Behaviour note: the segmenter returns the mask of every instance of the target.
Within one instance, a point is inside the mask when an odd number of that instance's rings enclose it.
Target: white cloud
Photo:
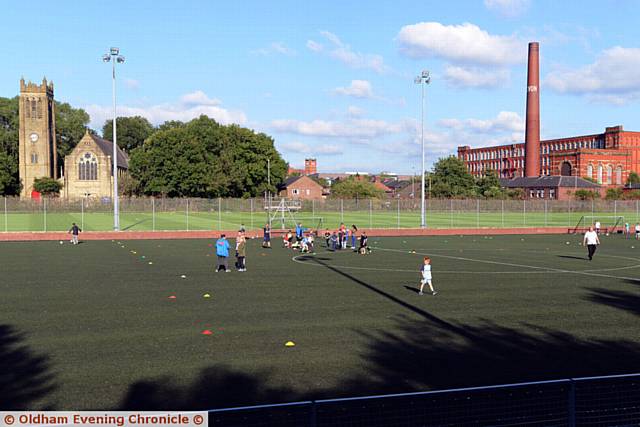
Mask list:
[[[279,54],[289,56],[293,56],[297,53],[294,49],[290,48],[281,42],[272,42],[266,47],[261,48],[250,52],[256,54],[267,56],[273,54]]]
[[[247,122],[247,118],[244,112],[236,110],[230,110],[220,106],[221,101],[214,98],[210,98],[202,90],[183,95],[176,103],[163,103],[145,107],[136,107],[124,105],[119,105],[117,111],[118,116],[140,116],[145,117],[152,123],[157,125],[169,120],[188,121],[201,115],[205,115],[223,124],[243,124]],[[102,127],[104,121],[112,117],[112,106],[91,104],[84,107],[91,118],[91,127],[98,129]]]
[[[123,82],[124,82],[125,87],[131,90],[138,90],[140,86],[140,82],[138,80],[129,78],[125,78]]]
[[[530,4],[530,0],[484,0],[484,4],[487,9],[497,12],[502,15],[508,17],[513,17],[521,15],[526,12],[529,8]]]
[[[578,95],[586,95],[592,100],[620,105],[640,98],[640,61],[640,48],[626,48],[617,46],[603,51],[592,64],[573,70],[564,70],[552,72],[547,75],[544,81],[545,86],[557,92]]]
[[[347,114],[351,117],[355,118],[363,116],[365,112],[362,108],[354,106],[349,106],[347,110]]]
[[[335,121],[315,120],[306,122],[302,121],[285,119],[271,121],[271,126],[276,131],[309,136],[335,138],[350,138],[362,141],[387,135],[410,131],[415,129],[415,123],[411,121],[403,121],[392,123],[383,120],[363,119],[352,119],[345,121]]]
[[[481,65],[505,65],[525,62],[527,49],[526,43],[513,36],[492,35],[473,24],[469,23],[458,25],[446,25],[436,22],[423,22],[405,26],[400,31],[397,37],[401,52],[411,57],[418,58],[424,58],[433,57],[445,59],[453,63],[461,63]]]
[[[444,78],[451,86],[460,87],[487,88],[492,88],[501,86],[508,82],[510,77],[510,73],[508,69],[486,69],[478,67],[464,67],[448,65],[445,67]]]
[[[373,98],[374,96],[372,86],[370,82],[366,80],[352,80],[350,87],[338,87],[331,91],[335,94],[349,96],[357,98]]]
[[[495,118],[486,120],[473,118],[464,120],[456,119],[443,119],[438,121],[438,125],[445,128],[449,128],[458,131],[465,131],[477,133],[493,133],[508,132],[522,134],[525,129],[525,124],[524,120],[518,113],[507,111],[501,111]]]
[[[337,145],[325,144],[316,144],[312,145],[306,144],[299,142],[293,141],[295,142],[285,143],[280,145],[286,157],[286,152],[291,152],[303,154],[318,155],[339,155],[344,153],[343,149]]]
[[[343,42],[338,36],[328,31],[321,31],[320,34],[332,45],[325,50],[323,45],[312,40],[307,41],[307,48],[315,52],[324,52],[329,56],[355,69],[369,69],[381,74],[388,72],[391,69],[385,64],[382,56],[377,54],[369,54],[353,51],[351,47]]]
[[[321,44],[312,40],[308,40],[306,44],[307,48],[312,51],[317,52],[319,52],[323,50],[324,48],[325,47]]]

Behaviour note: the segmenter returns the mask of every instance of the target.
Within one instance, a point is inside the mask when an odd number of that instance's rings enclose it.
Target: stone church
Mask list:
[[[20,79],[19,113],[19,174],[22,185],[21,198],[40,197],[33,189],[33,183],[36,178],[47,177],[57,179],[64,185],[60,196],[67,198],[94,197],[107,198],[113,197],[113,165],[112,161],[113,143],[87,132],[70,154],[65,157],[63,170],[57,170],[54,89],[53,83],[44,79],[40,85]],[[119,147],[117,153],[118,177],[128,173],[128,156]]]

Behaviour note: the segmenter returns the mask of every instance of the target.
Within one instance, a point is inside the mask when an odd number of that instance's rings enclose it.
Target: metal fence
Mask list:
[[[121,230],[224,230],[235,229],[243,225],[248,229],[258,229],[271,220],[273,229],[290,228],[299,221],[309,228],[335,228],[341,223],[355,224],[362,228],[420,228],[420,204],[419,200],[395,199],[334,199],[301,201],[293,205],[288,201],[291,211],[278,210],[279,199],[274,199],[268,206],[264,199],[122,198],[120,202]],[[427,199],[426,204],[426,220],[428,228],[542,227],[547,226],[574,227],[585,215],[589,223],[599,219],[603,226],[612,225],[622,217],[623,222],[637,223],[640,219],[638,201],[619,201],[597,200],[592,201],[451,199]],[[76,199],[44,198],[40,200],[4,198],[0,202],[0,231],[65,231],[73,221],[86,231],[104,231],[113,229],[113,207],[110,199]]]
[[[427,392],[300,402],[285,404],[209,410],[209,424],[213,426],[264,426],[294,426],[298,427],[345,426],[461,426],[466,425],[489,426],[627,426],[640,424],[640,374],[571,379]]]

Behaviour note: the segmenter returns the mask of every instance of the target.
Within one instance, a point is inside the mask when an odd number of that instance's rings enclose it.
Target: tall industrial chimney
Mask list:
[[[528,46],[528,66],[527,89],[526,120],[525,143],[525,177],[536,177],[540,176],[540,124],[539,89],[539,42],[531,42]]]

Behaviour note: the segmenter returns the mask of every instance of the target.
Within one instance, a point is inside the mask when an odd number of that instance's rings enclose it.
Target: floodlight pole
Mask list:
[[[415,78],[414,82],[421,85],[421,150],[422,154],[421,165],[421,228],[426,228],[425,201],[425,153],[424,130],[424,108],[425,84],[430,84],[430,75],[428,70],[423,70],[420,75]]]
[[[113,179],[114,223],[114,231],[120,231],[119,210],[118,179],[117,136],[117,129],[116,90],[116,63],[124,63],[125,59],[123,56],[119,55],[119,48],[112,47],[108,54],[103,55],[103,62],[112,62],[112,91],[113,113],[113,122],[112,126],[113,142],[113,152],[112,156],[113,170]]]
[[[267,167],[268,177],[267,175],[268,181],[268,198],[267,196],[268,208],[267,210],[268,214],[268,220],[269,228],[271,228],[271,218],[270,211],[272,203],[271,202],[271,194],[270,187],[271,183],[270,174],[270,158],[267,158]]]

